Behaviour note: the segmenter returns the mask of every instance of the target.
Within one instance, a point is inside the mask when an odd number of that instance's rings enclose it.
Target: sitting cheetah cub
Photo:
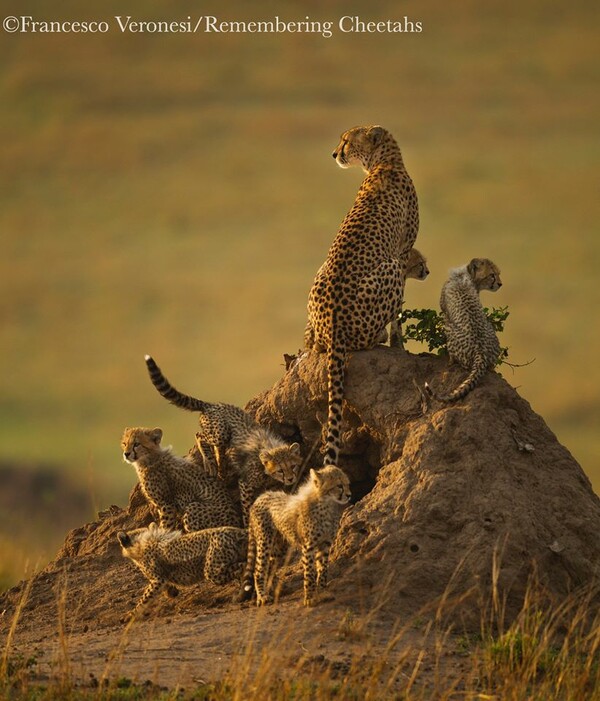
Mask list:
[[[486,371],[494,368],[500,355],[500,345],[494,328],[485,315],[479,296],[480,291],[486,289],[492,291],[498,290],[502,284],[498,267],[491,260],[475,258],[467,265],[452,270],[448,279],[442,289],[440,303],[450,360],[457,362],[470,373],[465,380],[447,396],[438,396],[426,382],[425,387],[428,394],[443,402],[454,402],[464,397],[479,383]]]
[[[200,431],[196,435],[196,443],[210,474],[226,478],[229,467],[238,478],[244,525],[247,525],[250,506],[258,495],[273,485],[273,481],[289,485],[295,484],[299,475],[302,463],[299,443],[288,444],[265,427],[257,424],[244,409],[228,404],[211,404],[181,393],[168,382],[155,362],[149,355],[145,359],[152,383],[160,394],[176,406],[191,411],[199,412]]]
[[[134,616],[164,587],[168,585],[190,586],[206,579],[217,585],[223,585],[239,575],[246,557],[247,547],[247,534],[245,530],[233,527],[212,528],[182,535],[181,531],[170,531],[151,523],[148,528],[137,529],[126,533],[121,531],[117,535],[124,556],[132,560],[150,582],[133,610],[126,618]]]
[[[311,470],[309,479],[301,486],[296,494],[290,495],[283,492],[268,492],[258,497],[250,511],[248,556],[244,579],[244,592],[251,591],[253,581],[257,597],[257,605],[263,605],[271,599],[269,592],[269,580],[274,574],[284,541],[290,545],[301,550],[304,573],[304,606],[314,605],[317,590],[326,586],[329,551],[337,532],[342,512],[350,500],[350,486],[348,478],[342,470],[334,466],[327,466],[319,470]]]
[[[161,448],[162,429],[126,428],[121,441],[124,460],[134,466],[137,472],[143,493],[151,504],[158,510],[160,526],[169,529],[177,529],[182,521],[184,531],[195,531],[218,526],[240,526],[240,516],[222,481],[203,473],[195,463],[188,459],[175,456],[169,448]]]
[[[413,247],[410,252],[408,258],[405,279],[414,279],[423,281],[427,278],[430,272],[428,268],[426,258],[420,251]],[[403,347],[402,337],[399,318],[391,322],[390,329],[390,347]]]

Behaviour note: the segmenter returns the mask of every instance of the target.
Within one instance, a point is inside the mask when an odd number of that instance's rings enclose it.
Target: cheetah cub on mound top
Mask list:
[[[328,561],[330,548],[336,536],[341,515],[350,500],[350,484],[348,478],[342,470],[334,466],[327,466],[319,470],[311,470],[308,481],[301,486],[296,494],[290,495],[283,492],[268,492],[257,498],[250,511],[248,557],[244,578],[243,592],[250,592],[254,583],[258,606],[263,605],[271,600],[269,583],[273,576],[286,543],[301,550],[304,573],[304,606],[314,605],[318,589],[325,587],[327,583]]]
[[[499,268],[489,259],[471,259],[469,264],[452,270],[448,279],[442,289],[440,303],[450,360],[457,362],[470,373],[465,380],[447,396],[439,396],[426,382],[425,387],[428,394],[443,402],[454,402],[466,396],[480,381],[486,372],[494,368],[500,355],[500,346],[495,330],[485,314],[478,293],[483,290],[497,291],[502,285]]]
[[[122,531],[117,534],[123,556],[129,558],[143,573],[149,582],[140,599],[131,613],[126,616],[126,620],[135,615],[164,587],[168,585],[190,586],[206,579],[217,585],[224,585],[240,574],[246,557],[247,545],[247,534],[245,530],[233,527],[211,528],[183,535],[180,531],[170,531],[151,523],[148,528],[137,529],[126,533]]]
[[[238,479],[244,524],[247,525],[249,509],[257,495],[279,483],[290,486],[297,481],[302,464],[299,443],[288,444],[265,427],[255,422],[246,411],[233,405],[208,403],[181,393],[171,385],[155,362],[150,356],[145,356],[146,362],[151,381],[160,394],[174,405],[187,410],[199,412],[200,431],[196,435],[196,443],[209,473],[226,479],[228,468],[232,470]]]
[[[426,279],[430,273],[425,256],[417,249],[413,247],[410,252],[407,262],[407,266],[405,280],[410,279],[414,279],[422,281]],[[395,319],[390,326],[390,334],[389,338],[391,347],[403,347],[400,319]]]
[[[172,529],[179,528],[181,522],[185,531],[194,531],[217,526],[240,526],[240,516],[222,481],[203,473],[193,461],[173,455],[170,448],[161,448],[162,430],[159,428],[125,428],[121,443],[124,460],[134,466],[138,475],[142,491],[150,503],[157,509],[161,527]]]

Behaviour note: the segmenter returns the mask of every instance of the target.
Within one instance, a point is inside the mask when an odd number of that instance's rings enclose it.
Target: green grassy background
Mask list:
[[[512,309],[502,343],[510,345],[512,362],[536,362],[505,376],[546,420],[600,489],[600,386],[598,304],[600,108],[596,2],[576,0],[567,5],[542,1],[380,2],[376,11],[363,2],[248,3],[204,3],[201,9],[166,0],[90,3],[3,2],[3,14],[30,14],[38,19],[110,19],[115,13],[141,19],[184,19],[192,12],[218,15],[224,19],[333,19],[358,13],[363,19],[411,18],[423,22],[422,34],[248,35],[121,35],[115,27],[108,35],[0,34],[0,167],[1,297],[0,459],[48,464],[68,471],[89,495],[90,508],[124,502],[136,476],[120,459],[119,438],[125,425],[161,425],[166,441],[182,452],[191,444],[196,419],[161,400],[147,379],[142,355],[150,351],[177,387],[203,398],[241,404],[279,379],[283,354],[301,346],[308,289],[362,178],[359,171],[339,171],[330,155],[342,130],[359,123],[381,123],[396,135],[420,197],[421,229],[417,246],[429,257],[430,279],[408,286],[407,307],[435,306],[448,269],[478,255],[493,258],[502,268],[504,288],[483,302]]]

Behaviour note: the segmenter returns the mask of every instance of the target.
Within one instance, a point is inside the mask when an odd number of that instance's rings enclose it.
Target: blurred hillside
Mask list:
[[[377,12],[363,3],[246,3],[231,0],[223,11],[216,2],[197,11],[230,19],[336,19],[345,14],[374,20],[409,16],[423,22],[422,34],[246,35],[122,34],[115,29],[106,35],[1,34],[0,126],[4,141],[0,152],[1,310],[0,459],[63,465],[100,506],[124,501],[135,472],[120,460],[119,437],[126,425],[160,425],[177,450],[184,452],[192,442],[196,418],[170,406],[150,387],[142,356],[151,352],[175,386],[204,399],[243,403],[280,377],[283,352],[294,352],[302,343],[307,292],[360,182],[361,173],[339,171],[330,155],[342,130],[359,123],[382,123],[396,135],[420,197],[422,227],[417,246],[429,257],[430,278],[410,285],[405,299],[409,307],[434,307],[448,269],[478,255],[492,258],[502,268],[504,287],[483,302],[512,309],[503,339],[513,363],[536,362],[505,376],[546,420],[600,489],[600,366],[593,361],[599,344],[597,262],[600,254],[598,181],[600,105],[596,4],[581,0],[563,6],[544,2],[441,2],[379,3]],[[125,13],[141,19],[186,19],[190,3],[164,1],[92,4],[56,3],[4,1],[4,15],[29,13],[40,19],[107,19]]]

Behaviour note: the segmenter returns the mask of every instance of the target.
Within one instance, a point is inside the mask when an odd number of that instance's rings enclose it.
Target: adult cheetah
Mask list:
[[[314,340],[315,346],[326,348],[328,371],[328,416],[324,463],[337,465],[339,457],[344,375],[348,352],[374,347],[387,324],[397,318],[401,311],[407,259],[418,232],[419,222],[417,195],[412,181],[405,168],[400,149],[392,135],[380,126],[357,126],[345,132],[333,156],[340,167],[345,168],[355,165],[361,166],[367,174],[360,188],[353,206],[343,221],[326,259],[318,272],[309,295],[306,340]]]

